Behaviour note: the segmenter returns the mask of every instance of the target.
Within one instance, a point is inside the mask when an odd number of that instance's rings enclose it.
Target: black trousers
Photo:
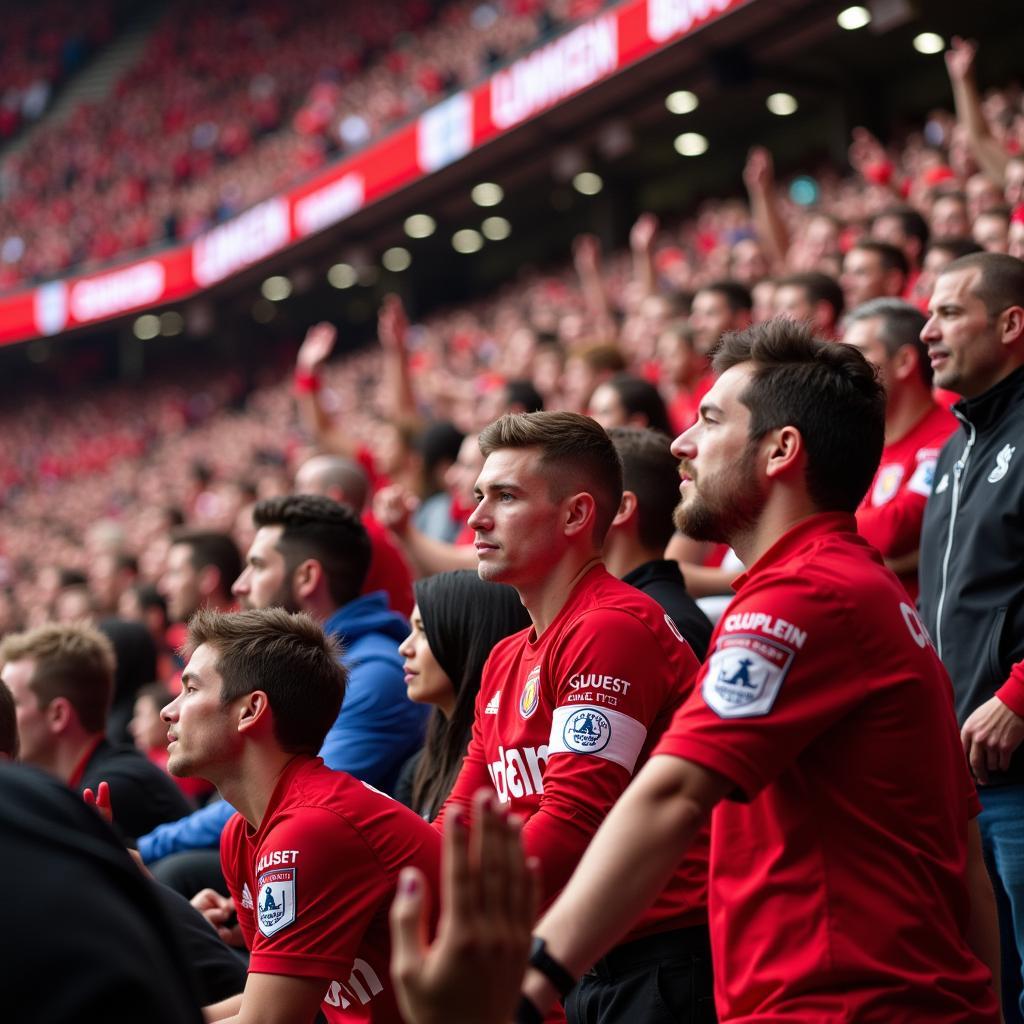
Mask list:
[[[625,943],[613,949],[586,973],[564,1001],[568,1024],[713,1024],[717,1020],[714,1007],[711,956],[707,926],[701,926],[660,933]]]

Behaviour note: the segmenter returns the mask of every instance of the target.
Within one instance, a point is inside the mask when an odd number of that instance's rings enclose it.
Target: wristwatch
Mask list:
[[[565,966],[547,952],[546,942],[543,938],[534,936],[528,961],[529,965],[541,973],[558,992],[562,1001],[576,985],[576,980]]]

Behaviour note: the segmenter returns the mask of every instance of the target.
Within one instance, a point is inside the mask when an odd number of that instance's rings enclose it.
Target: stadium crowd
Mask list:
[[[438,4],[415,0],[374,4],[307,2],[300,19],[271,0],[253,0],[220,8],[196,1],[169,7],[153,33],[145,52],[118,82],[111,102],[79,104],[67,121],[41,129],[2,169],[5,202],[0,207],[0,290],[179,240],[186,240],[302,180],[334,158],[360,148],[454,90],[478,83],[492,66],[528,48],[552,30],[593,12],[598,0],[459,0]],[[54,2],[44,6],[58,18],[65,5]]]
[[[88,837],[70,879],[111,905],[159,969],[142,982],[127,950],[72,1007],[79,1017],[110,1005],[168,1020],[290,1020],[457,1021],[782,1020],[993,1021],[1022,1019],[1024,608],[1020,569],[1022,478],[1015,461],[1024,376],[1024,96],[1015,86],[978,94],[973,44],[956,39],[946,57],[955,105],[889,148],[861,129],[851,139],[849,175],[822,176],[816,205],[795,203],[764,148],[752,149],[743,174],[748,198],[711,200],[683,224],[638,218],[625,251],[603,254],[593,236],[577,238],[571,264],[512,282],[496,296],[410,324],[396,296],[383,300],[375,348],[334,361],[335,327],[311,325],[285,381],[271,371],[249,388],[232,372],[1,412],[0,747],[86,796],[134,849],[144,878],[89,816],[41,778],[3,769],[4,818],[28,802],[40,813],[11,845],[11,872],[34,855],[61,864],[63,836],[39,825],[46,815]],[[322,91],[282,77],[279,118],[305,96],[290,131],[314,138],[361,106],[352,73],[425,76],[413,59],[376,58],[369,25],[366,52]],[[520,3],[488,46],[516,48],[579,8]],[[62,1020],[71,987],[34,996],[18,1019]],[[185,38],[164,30],[149,73],[163,90]],[[479,52],[442,64],[451,36],[439,31],[435,56],[450,76],[478,73]],[[237,31],[271,31],[272,6],[253,2]],[[409,3],[389,12],[429,39],[428,10]],[[445,6],[443,28],[476,25],[480,6]],[[84,900],[67,934],[112,917]],[[31,968],[32,948],[13,945],[4,962]],[[172,939],[135,918],[155,906]],[[97,857],[127,877],[97,882]],[[234,182],[249,142],[221,170]]]

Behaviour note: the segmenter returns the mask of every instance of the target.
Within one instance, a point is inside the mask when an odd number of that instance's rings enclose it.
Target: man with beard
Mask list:
[[[231,590],[243,609],[281,608],[309,613],[344,649],[343,661],[350,673],[344,706],[327,734],[319,753],[328,767],[344,771],[386,792],[392,787],[402,764],[421,744],[427,707],[408,700],[398,645],[409,633],[408,621],[390,609],[383,591],[360,595],[370,556],[368,534],[354,513],[326,497],[311,495],[288,495],[258,501],[252,515],[257,531],[248,553],[245,567]],[[221,801],[140,839],[139,851],[147,862],[175,853],[216,847],[221,831],[233,811]],[[190,869],[182,880],[158,873],[188,896],[218,880]],[[189,884],[194,877],[201,885]]]
[[[673,443],[683,476],[676,524],[692,537],[731,544],[748,568],[715,632],[696,687],[622,800],[612,809],[567,886],[535,930],[548,959],[527,971],[520,1020],[535,1019],[555,998],[551,977],[577,977],[641,915],[713,811],[709,908],[719,1020],[743,1022],[841,1020],[995,1022],[1000,1014],[992,982],[998,971],[995,913],[977,826],[978,800],[964,763],[947,676],[903,588],[857,531],[853,515],[876,470],[884,439],[885,395],[869,364],[853,349],[816,340],[807,326],[779,319],[725,337],[714,361],[719,378],[702,403],[699,421]]]

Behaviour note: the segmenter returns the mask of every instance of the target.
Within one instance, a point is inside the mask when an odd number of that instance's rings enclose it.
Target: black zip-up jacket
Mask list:
[[[919,605],[922,619],[953,682],[957,715],[961,725],[975,709],[992,697],[1006,682],[1015,663],[1024,660],[1024,366],[975,399],[959,401],[952,409],[963,427],[945,445],[936,464],[933,489],[925,511],[920,548]],[[1007,774],[991,777],[994,783],[1024,782],[1024,748],[1019,748]]]

